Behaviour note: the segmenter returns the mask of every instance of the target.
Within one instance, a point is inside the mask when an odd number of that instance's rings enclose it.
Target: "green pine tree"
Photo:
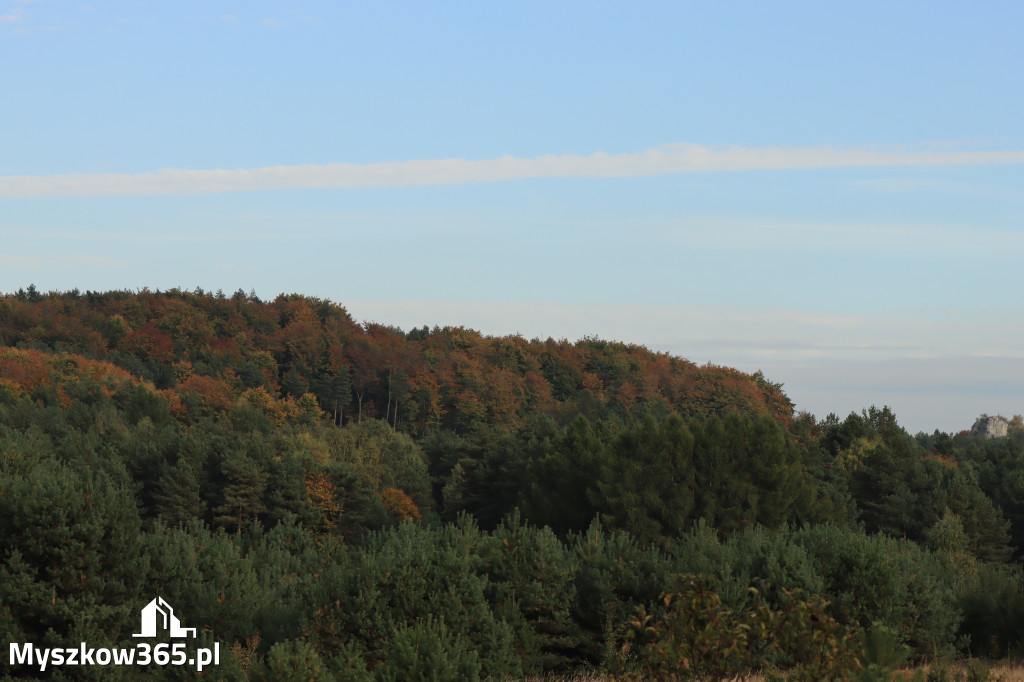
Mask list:
[[[227,480],[223,493],[223,501],[215,509],[214,523],[227,529],[232,529],[239,533],[259,518],[266,510],[263,498],[267,486],[268,476],[256,462],[241,452],[223,461],[222,471]]]

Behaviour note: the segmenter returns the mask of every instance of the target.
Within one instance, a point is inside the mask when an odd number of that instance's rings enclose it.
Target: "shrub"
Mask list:
[[[768,667],[788,668],[787,680],[847,679],[860,670],[854,629],[843,626],[827,614],[828,603],[816,597],[806,598],[801,592],[781,590],[781,608],[772,608],[762,598],[770,586],[762,583],[760,589],[751,587],[754,604],[738,612],[730,610],[715,591],[713,580],[706,577],[687,576],[678,578],[676,590],[661,594],[663,614],[652,616],[641,606],[632,620],[617,672],[621,680],[642,680],[721,679]]]

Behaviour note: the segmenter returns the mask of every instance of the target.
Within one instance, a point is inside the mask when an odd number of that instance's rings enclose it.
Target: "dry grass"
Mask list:
[[[1024,664],[1018,661],[1011,662],[1007,661],[1003,661],[986,664],[989,670],[989,682],[1024,682]],[[948,666],[950,681],[963,680],[969,680],[966,663],[953,663]],[[914,671],[904,671],[904,679],[910,679]],[[921,669],[927,673],[931,666],[922,666]]]
[[[998,663],[990,667],[991,675],[992,680],[1002,680],[1002,682],[1024,682],[1024,664],[1018,663]]]
[[[1024,682],[1024,662],[1012,661],[1002,661],[987,664],[989,671],[988,682]],[[574,673],[564,676],[553,676],[527,678],[521,682],[610,682],[610,678],[597,673],[583,673]],[[951,663],[947,666],[949,682],[966,682],[969,678],[966,663]],[[919,667],[897,671],[893,681],[912,680],[917,670],[923,670],[926,677],[932,666],[926,665]],[[721,682],[764,682],[764,676],[760,674],[752,674],[727,679]]]

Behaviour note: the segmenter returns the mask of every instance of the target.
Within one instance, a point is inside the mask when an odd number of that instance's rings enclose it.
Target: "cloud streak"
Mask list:
[[[508,156],[485,160],[450,159],[383,162],[364,164],[339,163],[318,165],[275,166],[246,169],[170,169],[134,174],[89,173],[44,176],[30,175],[0,177],[0,198],[65,197],[214,194],[224,192],[299,189],[390,187],[467,184],[550,178],[622,178],[694,173],[769,170],[800,170],[863,167],[988,165],[1024,163],[1024,150],[971,150],[884,148],[869,147],[847,148],[822,146],[786,148],[709,147],[695,144],[681,143],[660,146],[637,153],[577,155],[547,155],[530,159]]]
[[[0,23],[19,23],[23,21],[24,15],[24,10],[20,7],[16,7],[11,12],[1,15],[0,16]]]
[[[89,254],[70,254],[64,255],[50,254],[39,256],[20,254],[0,254],[0,267],[22,269],[34,269],[56,267],[69,267],[77,265],[82,265],[99,268],[114,267],[122,267],[127,264],[117,259],[96,256]]]

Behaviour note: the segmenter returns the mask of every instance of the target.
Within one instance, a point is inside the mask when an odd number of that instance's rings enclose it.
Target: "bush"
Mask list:
[[[767,583],[752,589],[753,605],[737,612],[729,609],[714,589],[714,581],[708,577],[687,576],[678,578],[676,590],[662,594],[663,615],[653,617],[641,606],[630,623],[630,629],[617,672],[621,680],[723,679],[759,669],[780,667],[788,669],[786,680],[845,679],[859,671],[854,630],[843,626],[826,613],[828,604],[819,598],[806,598],[801,592],[781,590],[783,604],[778,608],[770,607],[761,597],[769,591]]]
[[[841,623],[868,628],[877,623],[897,629],[920,658],[953,653],[962,643],[956,635],[961,616],[952,586],[956,583],[955,569],[941,556],[922,549],[915,544],[878,535],[868,535],[831,526],[818,526],[792,532],[794,542],[805,549],[816,565],[817,571],[825,580],[823,597],[832,603],[832,612]]]

